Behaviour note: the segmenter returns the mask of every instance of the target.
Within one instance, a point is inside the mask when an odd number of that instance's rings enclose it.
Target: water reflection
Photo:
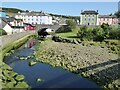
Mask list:
[[[95,89],[100,90],[98,86],[93,82],[86,79],[82,77],[67,71],[62,69],[63,68],[57,68],[59,67],[54,68],[49,65],[42,63],[37,63],[37,64],[33,66],[29,66],[29,62],[34,59],[22,60],[18,59],[17,56],[22,57],[27,57],[33,54],[34,48],[36,43],[36,39],[32,39],[27,42],[27,43],[23,45],[25,47],[18,50],[13,54],[10,56],[6,58],[5,59],[5,63],[9,65],[13,68],[13,71],[18,72],[16,73],[23,74],[25,77],[25,79],[29,85],[33,88],[97,88]],[[41,78],[45,81],[41,82],[37,82],[38,77],[39,78]]]
[[[24,47],[26,48],[30,48],[34,46],[35,45],[37,40],[35,39],[30,39],[30,41],[29,39],[27,43],[25,43]]]

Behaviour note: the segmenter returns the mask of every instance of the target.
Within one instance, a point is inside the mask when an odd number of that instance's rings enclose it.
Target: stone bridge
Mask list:
[[[55,31],[59,29],[62,25],[37,25],[37,30],[41,29],[42,28],[49,28],[54,30]]]

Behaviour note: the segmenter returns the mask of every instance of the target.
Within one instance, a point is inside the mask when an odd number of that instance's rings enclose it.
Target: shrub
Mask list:
[[[5,30],[1,29],[0,30],[0,36],[5,35],[7,35],[7,32]]]
[[[110,30],[109,35],[109,39],[120,39],[120,30]]]
[[[76,27],[76,22],[72,19],[68,19],[70,20],[66,20],[66,24],[71,28],[69,29],[72,29]]]
[[[93,39],[93,35],[92,30],[91,28],[87,28],[86,26],[82,26],[81,28],[80,26],[80,29],[77,34],[77,36],[79,36],[81,40],[85,41],[88,40],[92,40]]]
[[[105,40],[106,39],[120,39],[120,30],[116,29],[118,30],[114,30],[107,24],[103,24],[99,27],[91,28],[89,28],[85,26],[80,27],[80,29],[77,34],[78,38],[79,36],[81,40],[86,40],[90,41],[91,40],[96,41],[100,41],[101,42]]]
[[[62,26],[57,30],[54,32],[58,33],[71,32],[72,30],[68,25],[64,25]]]

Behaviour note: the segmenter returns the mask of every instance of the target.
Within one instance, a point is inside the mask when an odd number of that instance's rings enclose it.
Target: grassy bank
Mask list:
[[[9,51],[17,49],[21,46],[27,41],[31,38],[35,37],[35,35],[28,35],[20,39],[9,44],[5,47],[2,49],[2,57],[1,61],[3,59],[7,52],[11,52]]]
[[[5,55],[6,57],[7,54],[11,54],[11,51],[13,54],[12,50],[13,51],[17,49],[21,46],[28,40],[31,38],[35,37],[35,35],[29,35],[27,36],[26,36],[16,41],[11,43],[1,50],[0,57],[0,59],[1,63],[0,61],[1,66],[0,64],[1,69],[0,69],[2,74],[1,77],[3,78],[0,79],[2,86],[2,88],[30,88],[28,84],[26,83],[24,79],[26,78],[22,75],[20,75],[12,70],[13,69],[2,61]]]
[[[119,76],[118,65],[119,60],[118,59],[118,55],[116,55],[112,53],[110,53],[108,49],[92,45],[90,46],[88,46],[80,44],[79,45],[77,44],[65,43],[59,42],[55,42],[51,40],[45,40],[47,41],[43,41],[38,45],[36,53],[36,57],[37,61],[43,62],[51,65],[55,67],[61,67],[67,70],[80,75],[91,80],[95,82],[100,86],[105,89],[113,89],[118,90],[119,86]]]
[[[76,28],[72,30],[72,32],[61,33],[57,33],[57,35],[63,37],[63,38],[72,39],[78,39],[76,35],[79,30],[79,27],[76,27]]]
[[[119,51],[120,53],[120,40],[112,39],[106,39],[101,42],[99,41],[86,41],[88,40],[81,41],[79,37],[78,38],[77,34],[80,29],[80,27],[76,27],[78,28],[75,28],[71,31],[73,32],[62,33],[58,33],[55,35],[62,37],[60,38],[71,40],[75,40],[77,43],[77,41],[84,45],[85,46],[90,46],[91,45],[103,47],[103,48],[106,47],[109,49],[109,52],[119,55],[120,55]]]

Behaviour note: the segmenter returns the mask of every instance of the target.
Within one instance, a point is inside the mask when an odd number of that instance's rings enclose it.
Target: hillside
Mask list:
[[[25,11],[20,9],[14,8],[7,8],[3,7],[2,9],[6,11],[7,13],[7,15],[12,16],[16,15],[14,14],[19,12],[23,12]],[[57,17],[60,17],[68,19],[79,19],[79,16],[72,16],[62,15],[54,14],[50,13],[49,15]]]
[[[24,10],[13,8],[7,8],[1,7],[3,8],[1,9],[6,11],[8,16],[12,17],[13,16],[17,13],[19,12],[23,12]]]
[[[13,8],[2,8],[3,11],[4,9],[7,13],[11,12],[9,13],[18,13],[20,11],[21,12],[25,11],[24,10]]]
[[[81,18],[78,16],[72,16],[62,15],[54,14],[50,14],[51,16],[60,17],[64,18],[71,19],[79,20]]]

